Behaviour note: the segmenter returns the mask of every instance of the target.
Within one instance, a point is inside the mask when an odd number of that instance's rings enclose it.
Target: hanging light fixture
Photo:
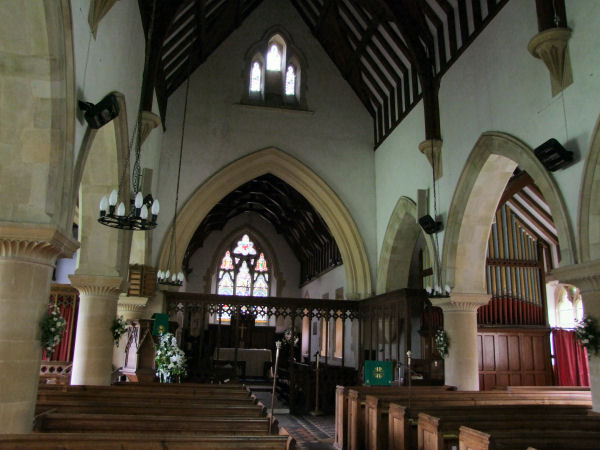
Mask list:
[[[181,171],[182,156],[183,150],[188,99],[190,79],[190,71],[188,71],[188,76],[186,84],[185,98],[182,125],[180,147],[176,188],[175,207],[172,229],[170,239],[170,244],[169,253],[166,270],[159,270],[157,273],[157,283],[169,286],[182,286],[184,279],[183,271],[179,270],[176,274],[175,270],[171,271],[171,263],[177,264],[176,229],[179,191]],[[190,68],[192,58],[189,56]]]
[[[100,202],[98,221],[102,224],[114,228],[126,230],[142,231],[154,229],[157,224],[157,219],[160,209],[159,202],[149,194],[144,197],[140,189],[141,173],[140,158],[142,138],[141,132],[142,112],[142,103],[141,98],[136,124],[129,145],[129,152],[119,186],[119,190],[115,189],[107,196],[103,196]],[[132,192],[129,208],[122,201],[117,205],[121,188],[124,189],[123,183],[126,171],[129,170],[129,155],[133,148],[135,152],[135,160],[133,168]],[[149,56],[156,5],[156,0],[154,0],[152,11],[145,58],[145,70],[148,66]]]

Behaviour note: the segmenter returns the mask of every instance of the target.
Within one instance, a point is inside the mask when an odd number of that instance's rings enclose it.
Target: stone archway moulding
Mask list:
[[[417,223],[417,204],[408,197],[400,197],[391,215],[383,241],[379,260],[377,278],[376,293],[381,294],[396,289],[406,288],[408,283],[410,267],[414,248],[422,228]],[[425,241],[432,255],[436,255],[435,247],[431,235],[425,235]],[[434,256],[434,273],[437,273],[437,257]]]
[[[600,115],[596,123],[592,136],[589,150],[587,155],[583,172],[583,180],[581,186],[579,216],[579,228],[578,232],[580,253],[582,262],[588,262],[593,260],[600,259]]]
[[[339,248],[345,268],[348,298],[358,299],[371,295],[371,275],[363,240],[349,211],[331,188],[307,166],[279,149],[271,147],[256,152],[233,162],[212,176],[207,181],[197,188],[178,214],[177,219],[176,253],[177,257],[176,265],[180,267],[187,247],[195,231],[207,214],[222,197],[224,192],[229,192],[232,185],[237,186],[268,173],[275,175],[290,185],[306,198],[326,222]],[[166,265],[168,258],[168,239],[163,239],[159,259],[159,266]],[[170,236],[172,225],[166,231],[164,236]]]
[[[518,166],[531,176],[542,193],[551,210],[559,238],[561,253],[561,265],[573,264],[576,260],[575,242],[564,202],[558,187],[529,147],[510,135],[498,132],[486,132],[480,137],[468,158],[458,182],[449,211],[445,234],[442,266],[446,281],[456,292],[471,293],[485,293],[485,263],[487,243],[491,226],[498,202],[513,171]]]
[[[276,295],[281,296],[282,289],[285,284],[276,253],[266,236],[253,226],[249,224],[245,224],[236,228],[223,237],[212,256],[210,260],[211,262],[205,274],[205,293],[211,293],[212,278],[217,272],[216,268],[218,267],[225,253],[230,247],[233,241],[240,238],[244,234],[249,234],[251,239],[266,253],[271,272],[277,281]]]

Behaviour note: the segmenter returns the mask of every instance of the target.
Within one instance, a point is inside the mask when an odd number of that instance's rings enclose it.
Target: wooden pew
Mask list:
[[[418,413],[418,448],[424,450],[442,450],[447,448],[458,447],[458,440],[459,428],[464,425],[482,430],[509,431],[527,430],[526,434],[533,430],[559,430],[600,431],[600,416],[592,416],[581,414],[558,414],[551,412],[552,406],[538,405],[524,413],[522,406],[512,409],[504,407],[483,410],[477,407],[459,411],[448,411],[444,414],[436,413],[438,417],[425,413]]]
[[[409,394],[409,388],[405,386],[337,386],[336,391],[335,434],[334,447],[340,449],[357,449],[361,448],[364,441],[364,418],[366,395],[396,395],[406,399]],[[410,394],[430,392],[435,393],[455,389],[455,387],[449,386],[419,386],[411,388]]]
[[[531,415],[536,414],[540,407],[544,407],[544,415],[567,416],[578,415],[585,418],[591,407],[591,402],[587,405],[550,404],[542,405],[531,404],[527,405],[518,403],[514,405],[507,404],[501,405],[473,405],[469,402],[465,405],[461,405],[454,402],[450,405],[441,402],[436,405],[427,402],[423,405],[415,404],[410,409],[400,403],[390,403],[389,407],[388,428],[388,442],[390,448],[403,449],[414,448],[417,444],[417,430],[415,426],[414,419],[418,417],[418,412],[426,412],[433,415],[439,414],[443,416],[465,414],[472,412],[484,415],[498,414],[502,411],[506,414],[526,414]]]
[[[161,434],[178,433],[207,435],[212,434],[255,435],[269,435],[269,421],[267,417],[258,418],[236,417],[197,417],[146,415],[104,414],[88,414],[50,413],[42,416],[38,424],[38,431],[52,433],[85,432],[96,432]]]
[[[462,425],[459,430],[459,450],[494,450],[522,448],[522,449],[531,448],[542,449],[546,448],[570,450],[581,449],[597,449],[600,441],[600,431],[560,430],[541,430],[495,431],[488,433],[483,432]]]
[[[240,450],[264,449],[269,450],[292,450],[295,446],[295,442],[289,435],[249,436],[217,436],[177,435],[161,435],[159,439],[155,437],[142,435],[121,435],[93,433],[56,433],[40,434],[0,435],[0,447],[4,450],[46,450],[50,449],[73,450],[190,450],[198,449],[207,450],[214,450],[234,448]]]

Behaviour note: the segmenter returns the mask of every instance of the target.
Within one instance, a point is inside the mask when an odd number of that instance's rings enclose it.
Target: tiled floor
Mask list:
[[[334,415],[318,416],[298,416],[290,415],[286,405],[276,398],[274,408],[274,414],[278,421],[281,427],[285,428],[296,441],[297,447],[300,450],[309,449],[314,450],[321,449],[326,450],[333,449],[334,433]],[[270,410],[271,398],[271,391],[265,386],[256,385],[254,386],[250,385],[253,394]]]

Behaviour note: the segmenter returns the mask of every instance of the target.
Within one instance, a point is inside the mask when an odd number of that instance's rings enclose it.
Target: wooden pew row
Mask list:
[[[207,394],[190,396],[177,394],[171,395],[162,395],[153,393],[117,392],[99,394],[87,392],[75,393],[65,392],[67,393],[54,393],[38,392],[38,402],[50,402],[58,400],[85,400],[110,403],[117,400],[128,401],[142,401],[146,399],[152,399],[153,402],[158,403],[167,404],[176,402],[180,404],[187,403],[219,404],[244,405],[255,404],[257,400],[255,396],[251,395],[240,396],[236,394],[235,395],[219,394]]]
[[[449,411],[446,415],[436,412],[436,416],[424,413],[418,413],[418,448],[424,450],[442,450],[453,447],[458,448],[459,443],[458,434],[461,426],[467,426],[488,432],[492,430],[504,432],[509,431],[521,431],[527,434],[531,431],[556,431],[561,430],[596,431],[600,433],[600,416],[553,414],[547,412],[550,406],[538,406],[532,411],[524,412],[517,408],[511,411],[502,408],[483,411],[474,408],[463,412]]]
[[[364,416],[365,402],[366,396],[373,394],[390,395],[395,394],[407,396],[409,391],[408,386],[336,386],[335,409],[335,432],[334,447],[338,449],[357,448],[359,444],[363,439]],[[423,392],[437,392],[457,389],[452,386],[416,386],[411,388],[412,393]],[[349,444],[352,441],[354,445]]]
[[[425,411],[432,415],[440,415],[445,417],[455,415],[479,414],[485,417],[495,414],[513,415],[524,414],[530,417],[540,414],[540,409],[543,408],[543,415],[550,417],[573,416],[586,417],[592,406],[570,405],[481,405],[477,406],[469,405],[462,406],[458,405],[448,406],[441,403],[437,406],[428,404],[422,407],[418,405],[410,409],[403,405],[391,402],[389,406],[388,431],[388,448],[403,449],[408,449],[417,447],[417,424],[415,420],[420,412]]]
[[[212,384],[190,383],[118,383],[106,386],[84,385],[65,385],[39,384],[39,390],[52,391],[66,391],[70,392],[89,391],[102,391],[118,389],[122,391],[150,391],[154,392],[161,391],[186,393],[196,391],[200,392],[209,391],[244,391],[248,392],[249,388],[244,384],[237,383],[225,384]]]
[[[265,417],[258,418],[232,417],[227,418],[219,417],[195,417],[148,415],[102,414],[88,414],[50,413],[42,416],[38,424],[38,431],[49,433],[90,432],[138,433],[157,434],[181,433],[190,434],[202,434],[265,435],[269,434],[269,418]],[[278,426],[275,421],[275,432]]]
[[[71,450],[190,450],[198,449],[205,450],[214,450],[234,448],[240,450],[264,449],[269,450],[292,450],[295,446],[294,440],[288,434],[261,436],[217,436],[178,435],[167,434],[156,437],[141,435],[121,435],[94,433],[52,433],[44,434],[37,434],[0,435],[0,447],[4,450],[46,450],[50,449]]]
[[[153,390],[143,388],[139,389],[122,389],[121,387],[109,386],[80,386],[75,389],[71,386],[67,387],[66,386],[61,389],[52,389],[42,388],[38,389],[38,397],[51,397],[67,395],[73,395],[93,397],[106,395],[124,397],[131,397],[148,396],[150,392],[154,398],[172,398],[176,399],[195,398],[205,398],[213,396],[223,398],[247,398],[251,396],[250,389],[201,389],[175,390],[160,388]]]
[[[497,431],[490,433],[482,432],[462,425],[459,430],[459,450],[491,450],[514,449],[530,449],[534,448],[539,450],[552,449],[576,450],[583,449],[598,449],[600,440],[600,431],[558,430],[541,430]]]
[[[410,403],[411,407],[409,417],[416,419],[418,411],[426,411],[430,408],[449,407],[479,406],[492,405],[496,406],[535,405],[560,405],[579,406],[585,408],[591,408],[591,394],[587,392],[568,392],[535,390],[530,392],[474,391],[448,392],[440,392],[435,395],[426,392],[412,395],[409,402],[406,396],[399,395],[383,396],[367,395],[365,403],[363,441],[351,442],[350,449],[357,449],[364,444],[365,448],[373,449],[386,447],[386,441],[401,439],[390,435],[390,431],[396,429],[400,426],[405,427],[403,420],[392,416],[390,403],[398,403],[405,407]],[[403,428],[405,434],[402,440],[410,439],[412,430]],[[359,434],[349,429],[350,436]],[[399,420],[402,424],[395,424]]]
[[[156,403],[149,399],[145,401],[131,401],[119,399],[106,399],[102,401],[79,399],[55,399],[46,401],[38,401],[36,408],[36,415],[49,411],[60,413],[79,413],[106,414],[115,413],[136,415],[147,414],[152,411],[160,412],[161,415],[174,416],[210,416],[233,417],[264,417],[267,409],[261,404],[235,404],[231,405],[219,404],[192,403],[188,402],[183,403],[177,402],[160,402]]]

